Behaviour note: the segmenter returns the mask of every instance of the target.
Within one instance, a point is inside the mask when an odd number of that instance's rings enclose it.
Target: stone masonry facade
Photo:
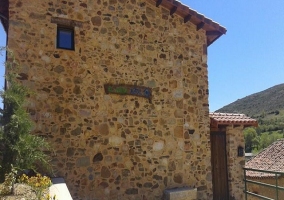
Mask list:
[[[189,22],[185,23],[183,18],[177,15],[170,15],[169,10],[155,5],[149,1],[137,0],[48,0],[44,1],[24,0],[9,0],[9,15],[8,46],[13,52],[21,67],[20,80],[35,93],[29,100],[27,106],[35,125],[34,133],[45,137],[54,150],[51,152],[54,175],[64,177],[74,199],[94,200],[115,199],[148,200],[161,199],[166,188],[185,187],[197,188],[198,200],[212,199],[210,139],[208,96],[207,51],[206,34],[203,29],[197,30],[195,25]],[[127,95],[105,94],[104,84],[122,84],[144,86],[152,89],[152,101],[141,97]],[[74,26],[75,51],[56,49],[56,32],[60,22]]]
[[[228,180],[229,190],[230,200],[239,200],[244,199],[244,192],[243,194],[244,186],[244,175],[243,168],[245,165],[245,157],[243,156],[238,157],[238,152],[237,150],[239,146],[244,147],[245,142],[244,139],[243,132],[244,126],[238,126],[234,127],[233,125],[226,127],[226,143],[227,156],[228,176]]]

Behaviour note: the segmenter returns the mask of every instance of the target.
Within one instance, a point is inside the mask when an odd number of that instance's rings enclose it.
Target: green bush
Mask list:
[[[1,123],[2,127],[0,131],[0,138],[3,145],[3,149],[0,162],[0,182],[4,182],[5,174],[10,173],[12,164],[17,170],[31,169],[37,172],[39,165],[46,169],[50,168],[49,163],[49,157],[43,152],[49,148],[48,143],[41,137],[31,134],[33,123],[25,107],[26,98],[32,96],[32,93],[17,80],[19,67],[12,54],[9,54],[10,61],[6,63],[7,72],[6,76],[7,86],[6,90],[1,92],[1,96],[4,104],[4,108],[1,112]]]

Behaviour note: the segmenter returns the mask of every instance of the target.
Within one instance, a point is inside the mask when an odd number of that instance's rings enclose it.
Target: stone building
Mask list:
[[[243,114],[223,113],[210,113],[210,132],[211,154],[212,173],[213,193],[213,199],[219,200],[223,199],[238,200],[244,199],[244,192],[243,194],[244,186],[244,176],[243,167],[245,166],[244,145],[245,144],[243,132],[244,128],[253,126],[257,128],[258,124],[257,121]]]
[[[284,188],[284,150],[283,152],[284,146],[284,139],[279,139],[253,157],[253,158],[246,162],[245,167],[252,169],[270,171],[276,172],[280,172],[279,174],[262,172],[252,171],[246,170],[246,176],[247,180],[257,182],[264,184],[268,184]],[[249,182],[247,184],[247,190],[252,193],[257,195],[261,195],[273,199],[282,199],[284,196],[284,189],[278,191],[274,188],[261,185]],[[248,195],[248,199],[255,200],[260,198],[252,195]]]
[[[161,199],[165,189],[180,187],[193,188],[197,190],[197,199],[213,199],[210,137],[210,124],[208,95],[207,47],[226,32],[225,28],[175,0],[94,0],[66,1],[52,0],[44,1],[24,0],[2,0],[0,4],[1,19],[7,34],[7,45],[13,52],[21,66],[20,81],[36,93],[29,99],[27,107],[35,124],[34,133],[45,137],[53,147],[52,160],[54,175],[64,177],[74,199],[141,199],[146,200]],[[234,189],[230,188],[230,196],[234,196]]]

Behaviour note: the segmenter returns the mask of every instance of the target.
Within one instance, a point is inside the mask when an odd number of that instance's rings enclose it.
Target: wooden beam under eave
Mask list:
[[[184,23],[188,22],[190,20],[191,16],[189,13],[188,15],[184,17]]]
[[[208,36],[217,36],[221,34],[223,34],[218,31],[207,31],[206,34]]]
[[[177,7],[175,5],[170,11],[170,15],[172,15],[177,11]]]
[[[2,22],[3,27],[7,34],[8,34],[9,20],[9,0],[0,0],[0,26]]]
[[[204,27],[205,23],[203,22],[199,22],[201,23],[197,24],[197,31]]]
[[[212,119],[210,119],[210,127],[213,128],[218,128],[218,122]]]
[[[208,47],[215,41],[220,37],[223,35],[221,34],[217,36],[214,38],[214,39],[209,41],[208,39],[207,44]],[[207,36],[207,38],[208,38],[208,37]]]
[[[216,132],[220,131],[218,128],[214,127],[210,127],[210,132]]]
[[[156,7],[160,7],[159,6],[162,2],[164,0],[157,0],[156,3]]]
[[[226,132],[226,127],[220,127],[222,128],[216,127],[218,128],[214,127],[210,127],[210,131],[211,133],[214,132]]]

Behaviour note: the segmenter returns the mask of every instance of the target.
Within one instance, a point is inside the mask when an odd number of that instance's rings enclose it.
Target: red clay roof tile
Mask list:
[[[262,170],[276,171],[280,172],[284,172],[284,139],[279,139],[273,143],[254,157],[248,161],[247,162],[245,166],[246,168],[250,168]],[[248,171],[247,170],[246,175],[249,177],[259,178],[270,177],[275,177],[275,175],[273,174],[260,172]]]
[[[211,122],[211,127],[217,127],[220,125],[242,125],[246,127],[249,126],[253,126],[257,127],[258,125],[257,121],[243,114],[225,113],[211,113],[209,114]]]

